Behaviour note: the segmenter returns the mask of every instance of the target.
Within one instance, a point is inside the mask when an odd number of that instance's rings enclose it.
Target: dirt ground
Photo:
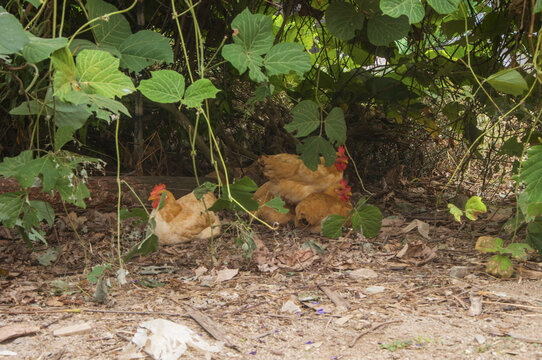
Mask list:
[[[151,357],[130,342],[140,324],[150,319],[166,319],[192,329],[198,337],[213,345],[222,345],[218,352],[202,352],[190,346],[181,359],[507,359],[542,359],[542,264],[532,260],[516,266],[522,271],[507,281],[494,278],[484,272],[487,257],[474,251],[475,238],[482,235],[502,235],[501,227],[510,212],[495,213],[495,207],[477,221],[460,226],[445,210],[435,211],[423,190],[396,191],[376,203],[384,212],[384,225],[376,239],[367,239],[351,232],[348,237],[332,240],[287,227],[274,232],[255,224],[253,237],[258,247],[250,260],[235,242],[238,233],[232,228],[212,243],[217,266],[212,266],[209,242],[194,242],[160,249],[147,257],[138,257],[126,264],[127,284],[116,282],[116,263],[115,214],[92,209],[69,215],[77,227],[80,238],[67,225],[70,219],[59,213],[55,229],[48,234],[49,248],[40,244],[31,252],[13,232],[0,229],[0,337],[19,326],[25,335],[15,336],[0,343],[0,359],[143,359]],[[87,281],[86,275],[92,266],[104,263],[113,264],[107,280],[108,303],[91,302],[96,286]],[[123,250],[142,237],[141,228],[126,221],[123,225]],[[47,251],[53,248],[58,252],[50,265],[39,265]],[[326,247],[321,255],[302,245],[308,242],[316,242]],[[207,328],[224,342],[219,342],[204,329],[198,314],[208,319]],[[406,256],[397,257],[406,243],[412,251]],[[412,220],[419,220],[418,227],[405,232]],[[78,325],[80,331],[70,332],[68,327]]]

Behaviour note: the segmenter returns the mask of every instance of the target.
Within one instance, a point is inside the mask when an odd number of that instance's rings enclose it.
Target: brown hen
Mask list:
[[[150,216],[154,218],[156,225],[152,231],[159,239],[160,243],[169,245],[187,242],[193,239],[207,239],[220,233],[220,219],[214,212],[210,211],[206,212],[205,209],[211,207],[216,200],[215,196],[211,193],[207,193],[198,201],[193,192],[175,200],[174,195],[166,189],[164,184],[158,184],[152,191],[149,200],[153,200],[152,205],[154,209]],[[159,210],[157,209],[160,201],[161,195],[166,192],[165,205]]]

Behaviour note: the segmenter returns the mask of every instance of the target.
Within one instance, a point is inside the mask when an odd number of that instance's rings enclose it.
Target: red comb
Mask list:
[[[155,186],[151,192],[151,194],[157,193],[162,191],[165,190],[166,187],[165,184],[159,184],[155,185]]]

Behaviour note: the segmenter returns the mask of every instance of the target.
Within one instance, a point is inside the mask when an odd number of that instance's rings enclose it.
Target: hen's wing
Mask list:
[[[262,207],[262,204],[270,200],[274,197],[277,196],[270,192],[271,182],[266,182],[256,191],[253,198],[257,200],[260,206],[257,212],[256,211],[256,216],[271,224],[276,223],[283,225],[289,222],[293,222],[295,218],[294,212],[294,208],[291,204],[286,203],[285,207],[291,209],[287,214],[282,214],[275,210],[269,207],[265,206]]]
[[[182,206],[182,211],[178,212],[170,221],[166,221],[166,217],[161,215],[161,210],[155,214],[156,225],[154,232],[163,244],[175,244],[189,241],[195,238],[209,238],[211,235],[210,223],[214,225],[212,231],[214,237],[220,233],[220,220],[214,212],[210,211],[206,214],[203,199],[208,209],[217,200],[212,193],[205,194],[202,200],[197,200],[192,192],[176,200],[176,204]]]
[[[347,202],[344,202],[331,195],[323,193],[315,193],[310,195],[299,203],[295,208],[296,215],[295,224],[299,227],[307,227],[312,232],[320,232],[323,219],[332,214],[344,216],[346,217],[352,208],[351,204]]]
[[[285,179],[302,183],[312,184],[318,182],[323,182],[330,185],[325,186],[325,189],[334,183],[338,183],[342,177],[342,173],[335,166],[327,167],[323,164],[323,158],[320,159],[321,163],[318,167],[316,171],[312,171],[303,164],[302,160],[293,154],[276,154],[278,155],[261,156],[259,160],[264,175],[271,181],[276,181]]]

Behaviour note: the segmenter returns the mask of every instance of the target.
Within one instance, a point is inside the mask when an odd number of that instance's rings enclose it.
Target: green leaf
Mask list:
[[[39,221],[45,220],[50,226],[52,226],[54,222],[55,213],[50,203],[42,201],[36,200],[30,200],[29,203],[30,207],[36,210],[37,217]]]
[[[455,11],[457,8],[460,0],[428,0],[428,4],[440,14],[449,14]]]
[[[199,200],[206,194],[206,193],[211,192],[212,194],[218,185],[208,182],[204,182],[203,184],[197,187],[193,190],[194,195],[198,201]]]
[[[39,9],[39,7],[43,4],[41,3],[45,0],[25,0],[30,3],[35,7]]]
[[[22,152],[15,157],[5,157],[2,163],[0,163],[0,175],[7,177],[14,177],[24,189],[33,185],[37,176],[38,176],[45,161],[45,157],[34,159],[33,160],[32,151],[28,150]]]
[[[59,97],[61,101],[64,100],[64,95],[74,89],[80,88],[76,81],[77,77],[76,72],[77,72],[74,60],[70,51],[67,47],[65,47],[53,52],[51,56],[52,64],[55,70],[54,77],[54,95]]]
[[[52,96],[52,91],[48,91],[44,102],[32,100],[28,103],[24,102],[10,111],[10,115],[34,115],[39,114],[43,116],[53,117],[57,126],[59,127],[66,126],[76,130],[82,127],[91,114],[91,112],[88,107],[83,105],[63,102],[57,98]]]
[[[536,14],[542,11],[542,0],[536,0],[536,2],[533,10],[533,14]]]
[[[24,31],[22,26],[15,16],[9,13],[0,5],[0,35],[0,53],[7,54],[12,54],[23,49],[25,45],[29,42],[29,38]]]
[[[14,228],[16,224],[19,219],[19,216],[24,206],[24,201],[23,192],[10,192],[6,193],[0,194],[0,221],[6,228],[10,229]]]
[[[161,103],[174,103],[180,101],[184,95],[185,87],[185,81],[184,76],[173,70],[160,70],[151,72],[151,79],[141,81],[138,90],[142,92],[143,95],[153,101]]]
[[[338,215],[328,215],[322,222],[322,235],[329,238],[336,239],[342,234],[342,229],[346,221],[345,217]]]
[[[103,120],[110,122],[109,116],[112,114],[118,115],[122,113],[131,118],[131,115],[123,104],[116,100],[107,98],[107,97],[97,94],[88,94],[81,92],[72,91],[66,94],[66,100],[72,103],[77,104],[85,104],[89,105],[88,110],[90,112],[98,112],[99,109],[105,109],[108,111],[108,118]]]
[[[528,233],[527,238],[527,242],[533,246],[537,250],[539,254],[542,254],[542,217],[537,217],[533,222],[529,223],[527,229]],[[1,205],[1,200],[0,203]]]
[[[356,30],[362,30],[364,18],[363,14],[358,13],[356,9],[352,4],[341,1],[334,1],[336,2],[331,2],[325,13],[326,24],[331,34],[341,40],[347,41],[354,38]]]
[[[467,202],[465,206],[465,216],[469,219],[473,221],[477,220],[477,218],[479,214],[487,212],[487,209],[485,204],[484,204],[479,196],[472,196]]]
[[[526,261],[528,257],[528,252],[534,250],[528,244],[524,243],[513,243],[502,249],[501,253],[508,253],[517,260],[522,261]]]
[[[262,82],[267,80],[267,76],[260,70],[264,60],[261,56],[269,51],[273,45],[272,22],[270,17],[259,14],[252,15],[249,10],[245,9],[242,13],[237,16],[232,22],[233,36],[234,44],[225,45],[222,50],[222,56],[234,66],[238,70],[241,75],[248,69],[251,80],[258,82]]]
[[[527,159],[523,161],[521,173],[519,179],[525,183],[526,187],[522,194],[520,194],[519,204],[524,214],[529,217],[533,217],[542,214],[540,207],[542,203],[542,145],[535,145],[527,151]]]
[[[337,145],[343,145],[346,140],[346,125],[343,110],[338,107],[334,107],[330,112],[327,117],[325,121],[325,131],[327,136],[331,142]]]
[[[496,90],[508,94],[514,95],[516,96],[521,95],[524,91],[528,90],[528,86],[525,80],[517,70],[513,69],[505,69],[495,74],[490,76],[486,81]]]
[[[258,83],[267,81],[267,76],[261,71],[261,67],[263,64],[263,58],[259,55],[244,52],[243,47],[237,44],[228,44],[223,47],[222,56],[234,66],[238,70],[241,76],[249,68],[249,77],[254,81]]]
[[[217,94],[220,90],[215,87],[209,79],[199,79],[190,85],[186,90],[184,98],[180,101],[189,108],[194,108],[201,107],[204,100],[210,98],[215,98]]]
[[[461,223],[461,216],[463,216],[463,211],[453,204],[449,203],[447,206],[449,210],[449,211],[454,217],[455,221]]]
[[[292,116],[293,114],[293,119],[291,123],[285,125],[284,129],[291,133],[298,132],[293,136],[298,137],[304,137],[308,135],[318,128],[320,124],[320,119],[318,107],[314,101],[310,100],[303,100],[291,110]]]
[[[508,257],[501,255],[495,255],[487,262],[486,270],[488,273],[501,278],[509,278],[513,275],[514,271],[513,265],[511,261]]]
[[[409,23],[412,24],[420,22],[423,18],[425,14],[425,10],[420,0],[381,0],[380,7],[384,15],[388,15],[394,18],[398,18],[402,15],[406,15],[409,19]]]
[[[117,14],[107,18],[98,20],[92,24],[92,31],[99,45],[109,45],[119,49],[120,46],[131,33],[130,24],[122,14]],[[114,6],[101,0],[88,0],[86,5],[89,15],[89,20],[97,18],[110,13],[116,12],[119,10]]]
[[[268,52],[273,45],[274,38],[272,32],[272,21],[270,17],[260,14],[253,14],[246,8],[245,10],[235,17],[231,24],[232,29],[234,29],[234,35],[232,36],[234,43],[241,46],[244,51],[253,55],[262,55]],[[235,34],[235,30],[237,30],[237,34]]]
[[[75,129],[69,126],[60,126],[57,130],[55,136],[55,151],[57,151],[61,149],[66,143],[72,140],[73,140],[73,133]]]
[[[277,196],[268,201],[261,205],[263,206],[267,206],[275,210],[281,214],[285,214],[289,212],[290,211],[289,209],[284,207],[285,203],[281,198]]]
[[[70,42],[69,48],[73,55],[86,49],[91,50],[100,50],[108,52],[112,55],[118,58],[123,57],[119,49],[110,45],[106,45],[104,44],[98,45],[88,40],[82,39],[75,39]]]
[[[523,144],[521,144],[515,135],[504,142],[499,152],[500,156],[501,154],[520,157],[523,153]]]
[[[23,56],[28,62],[33,63],[37,63],[48,58],[51,54],[53,52],[66,46],[68,42],[67,38],[62,37],[50,39],[40,38],[35,36],[28,32],[27,34],[29,41],[25,46],[22,51]]]
[[[363,205],[358,204],[354,209],[351,219],[352,224],[352,228],[356,231],[362,230],[364,236],[368,238],[373,238],[377,236],[382,224],[382,214],[379,208],[375,206],[363,203]],[[361,200],[365,201],[364,199]]]
[[[367,33],[369,41],[374,45],[379,46],[387,46],[392,42],[407,37],[410,27],[407,16],[402,16],[395,18],[385,15],[380,15],[369,19],[367,27]]]
[[[310,55],[304,51],[302,46],[300,44],[288,42],[284,42],[273,46],[264,58],[263,64],[269,76],[284,74],[288,74],[292,71],[298,74],[298,76],[302,77],[304,73],[311,69]]]
[[[134,255],[138,254],[142,256],[145,256],[149,254],[158,250],[159,242],[158,237],[151,232],[148,226],[145,239],[141,242],[135,246],[130,249],[123,257],[123,261],[128,262]]]
[[[106,269],[111,269],[110,265],[106,264],[104,265],[98,265],[93,267],[91,271],[87,276],[87,280],[91,283],[97,283],[99,279],[103,274]]]
[[[297,145],[297,153],[301,154],[300,157],[305,165],[311,170],[316,171],[317,167],[321,162],[320,157],[320,153],[324,157],[326,166],[331,166],[335,162],[336,158],[336,152],[332,145],[328,141],[321,137],[317,136],[313,136],[303,140],[303,144]]]
[[[130,78],[118,70],[120,60],[105,51],[91,50],[83,50],[77,57],[77,69],[80,87],[87,93],[92,94],[99,94],[107,98],[122,97],[136,90]]]
[[[256,211],[258,208],[258,201],[253,199],[254,193],[258,188],[255,182],[246,176],[241,179],[236,181],[230,185],[231,196],[244,207],[247,211]],[[223,193],[221,198],[216,201],[214,205],[209,208],[209,210],[216,211],[221,209],[242,210],[241,207],[229,200],[229,193],[227,187],[223,187]]]
[[[265,100],[267,97],[272,95],[274,91],[274,85],[268,83],[264,83],[256,87],[255,91],[254,92],[254,96],[250,98],[247,102],[247,105],[251,105],[257,102],[261,102]]]
[[[170,39],[156,32],[149,30],[143,30],[127,37],[121,44],[119,49],[122,55],[120,65],[123,68],[127,68],[138,73],[147,66],[155,64],[168,63],[173,63],[173,54],[170,44],[169,46]]]

